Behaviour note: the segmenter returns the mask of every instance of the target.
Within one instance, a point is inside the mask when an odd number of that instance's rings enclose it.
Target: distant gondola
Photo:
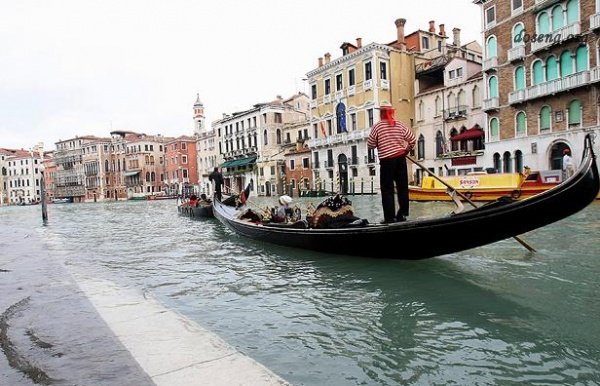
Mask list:
[[[595,200],[600,186],[600,179],[590,136],[585,137],[585,149],[579,169],[572,177],[553,188],[530,198],[520,201],[505,197],[471,210],[434,219],[420,220],[389,224],[370,224],[359,227],[330,229],[300,229],[288,227],[271,227],[238,219],[241,208],[226,205],[217,199],[213,204],[214,214],[222,223],[239,234],[261,241],[287,246],[339,254],[396,259],[422,259],[465,250],[513,237],[563,219],[581,210]]]

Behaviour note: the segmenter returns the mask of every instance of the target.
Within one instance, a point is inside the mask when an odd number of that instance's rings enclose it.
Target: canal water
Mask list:
[[[49,208],[50,225],[41,228],[38,207],[0,208],[0,218],[18,218],[45,240],[48,252],[72,270],[146,291],[161,301],[216,334],[294,385],[498,384],[600,384],[600,205],[595,203],[572,217],[521,236],[539,251],[532,255],[512,239],[464,252],[413,262],[330,255],[258,243],[233,234],[215,220],[194,220],[178,216],[174,201],[160,201],[54,205]],[[352,198],[359,217],[381,220],[379,197],[364,196]],[[412,203],[411,218],[433,216],[450,212],[453,206],[441,203]],[[374,250],[384,248],[408,250],[420,247],[416,240],[398,240],[396,244],[373,246]],[[265,204],[263,199],[253,198],[255,205]]]

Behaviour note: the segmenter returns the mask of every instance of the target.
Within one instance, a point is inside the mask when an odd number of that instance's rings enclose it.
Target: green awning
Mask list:
[[[223,168],[230,168],[244,166],[255,163],[257,157],[248,157],[246,158],[232,160],[224,162],[221,166]]]
[[[136,175],[140,173],[140,170],[136,170],[138,171],[127,171],[124,173],[125,177],[130,177]]]

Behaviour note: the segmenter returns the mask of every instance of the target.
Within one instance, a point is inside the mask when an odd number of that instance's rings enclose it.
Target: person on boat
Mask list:
[[[209,175],[209,181],[215,182],[214,183],[215,187],[215,191],[214,195],[216,199],[220,200],[221,198],[221,190],[222,186],[224,183],[224,179],[222,173],[220,172],[218,167],[215,167],[213,172]]]
[[[389,223],[405,221],[409,213],[408,177],[406,157],[416,144],[416,138],[411,129],[401,122],[394,119],[395,111],[390,103],[383,101],[380,106],[380,121],[373,126],[368,139],[367,145],[369,149],[377,149],[380,162],[380,184],[383,210],[384,214],[384,223]],[[396,189],[399,208],[397,214],[395,210],[394,185]]]
[[[574,174],[575,170],[575,169],[572,157],[570,155],[570,150],[567,148],[563,150],[563,158],[562,167],[564,176],[564,180],[570,177]]]
[[[292,210],[290,206],[293,200],[290,196],[286,195],[282,195],[279,199],[280,206],[276,210],[274,215],[272,218],[272,222],[286,222],[288,217],[292,215]]]
[[[189,202],[189,206],[192,207],[196,207],[198,202],[197,196],[194,194],[193,193],[190,197]]]
[[[198,202],[198,205],[206,206],[211,204],[211,200],[205,195],[207,194],[202,193]]]

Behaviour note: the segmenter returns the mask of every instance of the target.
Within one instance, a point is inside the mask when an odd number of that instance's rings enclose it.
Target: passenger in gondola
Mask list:
[[[193,194],[190,196],[189,202],[189,206],[192,207],[196,207],[198,203],[197,195]]]
[[[202,193],[198,202],[198,205],[204,205],[202,206],[210,205],[212,202],[213,201],[209,198],[208,198],[206,194]]]
[[[293,210],[290,206],[293,200],[290,196],[286,195],[282,195],[279,199],[280,206],[276,209],[274,214],[272,217],[272,221],[281,223],[286,222],[290,219],[293,214]]]

